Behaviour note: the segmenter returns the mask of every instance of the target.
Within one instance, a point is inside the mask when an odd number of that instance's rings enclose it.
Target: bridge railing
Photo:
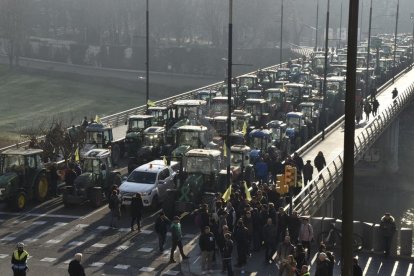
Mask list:
[[[293,209],[301,214],[314,215],[320,208],[342,181],[343,177],[343,152],[342,152],[332,161],[306,186],[302,190],[293,200]],[[414,98],[414,82],[402,93],[397,97],[395,103],[389,105],[368,124],[355,138],[355,162],[358,162],[363,156],[367,149],[369,149],[379,137],[387,128],[399,114]]]

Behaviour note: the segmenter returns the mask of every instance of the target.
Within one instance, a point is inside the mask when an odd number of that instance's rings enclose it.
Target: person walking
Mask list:
[[[81,124],[82,129],[83,128],[86,128],[88,125],[89,124],[86,116],[85,116]]]
[[[303,168],[303,172],[304,184],[303,182],[304,188],[307,184],[307,183],[311,181],[313,177],[313,169],[314,171],[312,164],[311,165],[311,160],[307,160],[306,163]]]
[[[322,252],[320,253],[319,253],[317,262],[316,263],[316,270],[314,275],[317,276],[333,276],[331,275],[330,274],[330,262],[328,258],[327,257],[326,253]]]
[[[394,100],[394,104],[396,104],[396,99],[398,95],[398,91],[396,87],[395,87],[392,92],[392,99]]]
[[[299,240],[303,247],[307,249],[307,259],[309,260],[311,256],[311,242],[313,241],[314,237],[312,225],[309,223],[309,219],[305,217],[303,217],[302,220],[302,224],[299,231]]]
[[[323,151],[319,151],[317,155],[314,160],[314,164],[318,171],[319,173],[326,165],[326,161],[324,156],[322,152]]]
[[[249,244],[249,240],[248,229],[244,226],[243,221],[244,220],[240,219],[239,220],[236,227],[234,231],[234,239],[236,242],[238,258],[238,261],[237,266],[239,267],[244,266],[247,262],[247,256],[249,248],[248,249]]]
[[[84,268],[81,263],[82,257],[83,256],[81,253],[77,253],[74,255],[74,259],[69,263],[68,272],[70,276],[85,276],[85,273]]]
[[[307,265],[303,265],[301,268],[299,275],[302,276],[310,276],[309,267]]]
[[[364,105],[364,112],[366,116],[366,121],[369,121],[369,116],[372,110],[371,105],[368,100],[367,100]]]
[[[388,257],[390,253],[391,245],[393,237],[396,231],[396,226],[394,217],[389,213],[387,211],[381,219],[380,226],[380,232],[383,239],[383,246],[385,253],[383,254],[387,257]]]
[[[166,241],[166,236],[168,231],[168,227],[171,223],[169,219],[168,219],[163,211],[161,211],[158,216],[155,223],[155,232],[157,233],[158,237],[159,245],[159,249],[160,253],[162,253],[164,249],[165,239]]]
[[[120,220],[121,214],[121,209],[120,211],[121,206],[121,202],[118,196],[117,191],[118,190],[113,190],[111,196],[110,195],[108,206],[109,204],[109,209],[111,210],[111,214],[110,227],[113,228],[118,228],[118,221]]]
[[[294,255],[295,251],[295,247],[291,244],[290,236],[285,236],[284,241],[280,243],[277,252],[276,259],[279,265],[285,261],[289,255]]]
[[[273,223],[271,218],[268,218],[266,223],[263,228],[263,234],[265,250],[265,263],[270,263],[273,261],[272,258],[276,250],[277,230],[276,226]]]
[[[279,271],[279,276],[296,276],[296,266],[297,264],[295,260],[293,255],[288,255],[286,259],[283,261],[281,263]]]
[[[182,242],[182,234],[180,220],[178,216],[174,216],[173,221],[170,227],[171,231],[171,238],[172,242],[170,258],[170,263],[177,263],[174,259],[174,253],[177,247],[178,247],[183,260],[190,258],[184,254]]]
[[[362,276],[363,274],[362,268],[359,266],[358,259],[359,258],[355,257],[353,259],[353,276]]]
[[[142,217],[142,211],[144,207],[143,204],[141,195],[138,193],[136,193],[134,197],[131,200],[131,231],[134,231],[134,223],[136,222],[138,228],[138,232],[141,232],[141,226],[140,222]]]
[[[229,276],[233,276],[232,261],[233,242],[231,239],[231,235],[230,233],[226,233],[224,236],[225,239],[223,248],[222,249],[223,269],[227,270],[227,275]]]
[[[24,243],[20,242],[17,245],[16,250],[13,252],[11,260],[13,273],[14,276],[26,276],[26,273],[28,269],[27,263],[27,259],[29,256],[28,252],[24,249]]]
[[[210,274],[212,271],[211,267],[212,263],[213,256],[215,249],[215,238],[212,232],[210,232],[210,228],[209,226],[205,226],[203,233],[200,234],[199,241],[199,245],[201,252],[201,264],[202,274],[206,274],[207,270]]]
[[[377,114],[378,109],[380,104],[379,103],[377,99],[375,97],[372,103],[372,110],[373,116],[376,116]]]
[[[297,174],[300,175],[302,174],[302,172],[304,165],[303,158],[299,156],[299,155],[296,151],[293,155],[293,159],[292,159],[294,163],[296,168],[297,168]]]

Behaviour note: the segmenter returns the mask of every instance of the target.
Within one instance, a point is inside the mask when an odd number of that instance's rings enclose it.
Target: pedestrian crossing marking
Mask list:
[[[151,234],[154,232],[150,230],[141,230],[141,232],[139,233],[146,234]]]
[[[8,236],[7,236],[2,238],[1,237],[0,241],[11,241],[16,239],[18,237]]]
[[[58,222],[53,224],[55,225],[49,229],[45,231],[43,231],[34,237],[32,238],[25,239],[24,241],[27,243],[35,242],[40,239],[47,235],[52,233],[59,229],[60,228],[68,224],[69,223],[62,222]]]
[[[68,261],[67,259],[64,263],[64,264],[68,264],[73,260],[70,259]]]
[[[413,264],[411,262],[408,267],[407,273],[406,276],[410,276],[411,274],[411,272]]]
[[[369,257],[366,264],[364,269],[363,271],[363,275],[367,275],[365,274],[367,273],[372,260],[372,257]]]
[[[99,262],[95,262],[89,265],[92,267],[102,267],[104,264],[105,263]]]
[[[31,223],[34,225],[42,225],[48,223],[45,221],[35,221]]]
[[[122,232],[128,232],[132,230],[129,228],[119,228],[118,230]]]
[[[393,269],[391,275],[391,276],[395,276],[399,263],[399,261],[396,261],[394,264]]]
[[[130,266],[131,265],[127,265],[119,264],[114,267],[116,269],[120,269],[127,270]]]
[[[144,272],[151,272],[155,270],[155,268],[149,267],[141,267],[143,268],[139,269],[139,271]]]
[[[54,244],[57,244],[61,242],[76,231],[78,230],[76,229],[81,229],[85,228],[90,225],[88,224],[77,224],[77,225],[70,229],[64,232],[53,239],[46,241],[46,247],[48,247]]]
[[[25,243],[30,243],[35,242],[39,239],[35,238],[27,238],[23,240]]]
[[[126,245],[121,245],[116,248],[118,250],[126,250],[130,247]]]
[[[153,251],[153,248],[143,247],[137,250],[140,252],[142,252],[149,253]]]
[[[3,259],[9,256],[10,255],[4,254],[0,254],[0,259]]]
[[[56,258],[46,257],[40,260],[42,262],[53,262],[57,259]]]
[[[70,247],[75,246],[80,246],[84,244],[84,242],[82,241],[73,241],[69,243],[68,246],[72,246]]]
[[[96,243],[92,245],[92,247],[101,248],[105,247],[107,244],[100,243]]]
[[[96,228],[99,230],[107,230],[111,227],[107,226],[100,226]]]
[[[46,243],[52,244],[56,244],[61,242],[63,240],[52,239],[50,241],[49,239]]]
[[[169,270],[165,272],[163,272],[163,275],[173,275],[174,276],[179,274],[181,272],[179,271]]]

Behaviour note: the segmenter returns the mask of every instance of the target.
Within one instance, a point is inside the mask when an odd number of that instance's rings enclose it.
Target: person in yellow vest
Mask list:
[[[11,261],[12,265],[12,269],[14,274],[14,276],[25,276],[28,269],[27,264],[27,259],[29,255],[27,251],[25,250],[24,249],[24,243],[20,242],[17,245],[17,249],[13,252]]]

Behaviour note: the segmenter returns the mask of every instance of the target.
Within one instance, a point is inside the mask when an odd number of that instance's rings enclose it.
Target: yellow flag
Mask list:
[[[79,148],[77,148],[75,152],[75,160],[76,162],[80,161],[79,150]]]
[[[150,107],[152,107],[156,105],[157,104],[153,101],[148,99],[147,105]]]
[[[249,202],[250,201],[252,200],[249,189],[248,189],[246,181],[243,182],[246,196],[246,198]]]
[[[168,163],[165,155],[164,154],[163,159],[164,164],[166,167]]]
[[[243,135],[246,135],[247,133],[247,123],[245,120],[243,126],[242,131]]]
[[[224,141],[223,148],[223,156],[226,157],[227,157],[227,147],[225,142]]]
[[[232,186],[231,183],[223,195],[222,198],[226,203],[230,198],[232,190]]]
[[[100,117],[97,115],[95,117],[95,122],[99,124],[102,124]]]

